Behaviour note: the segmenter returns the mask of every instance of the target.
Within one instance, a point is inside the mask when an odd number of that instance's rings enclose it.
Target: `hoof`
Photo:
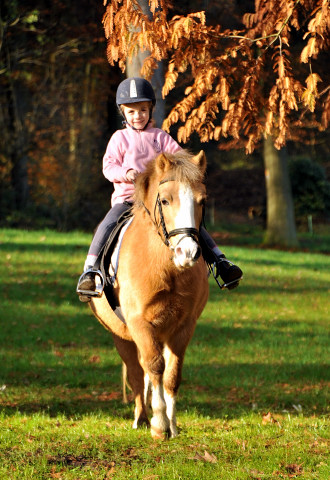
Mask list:
[[[170,431],[170,438],[174,438],[178,436],[178,432],[176,428]]]
[[[161,440],[163,441],[168,439],[170,435],[170,433],[169,431],[165,431],[165,432],[154,426],[151,426],[151,435],[153,439],[157,440]]]

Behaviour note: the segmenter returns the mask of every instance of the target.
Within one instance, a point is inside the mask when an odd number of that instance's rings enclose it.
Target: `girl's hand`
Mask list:
[[[131,182],[135,181],[135,180],[139,173],[137,170],[131,169],[127,171],[126,175],[126,179]]]

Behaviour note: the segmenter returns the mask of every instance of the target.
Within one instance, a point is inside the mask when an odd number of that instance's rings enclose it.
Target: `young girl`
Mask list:
[[[84,302],[89,301],[91,296],[97,296],[95,281],[96,274],[100,275],[99,269],[100,256],[107,239],[115,226],[120,215],[131,207],[134,190],[134,181],[138,174],[143,172],[148,162],[155,158],[160,152],[174,153],[182,149],[178,143],[166,132],[151,125],[152,111],[156,101],[154,92],[150,83],[142,78],[133,77],[123,80],[118,87],[116,95],[116,103],[124,119],[125,128],[115,132],[110,139],[103,160],[103,173],[108,180],[113,183],[114,187],[111,203],[112,207],[98,227],[92,242],[85,262],[84,271],[78,282],[77,289],[80,300]],[[242,277],[242,270],[227,259],[203,227],[201,233],[202,250],[205,259],[210,263],[215,264],[215,276],[220,276],[229,288],[235,288]]]

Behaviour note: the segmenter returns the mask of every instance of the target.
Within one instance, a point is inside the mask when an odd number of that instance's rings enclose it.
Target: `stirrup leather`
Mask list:
[[[102,273],[100,270],[90,269],[89,269],[84,272],[83,272],[78,281],[78,283],[76,291],[79,295],[82,295],[90,297],[99,297],[102,295],[104,288],[105,281]],[[95,290],[86,290],[79,288],[79,285],[84,276],[89,273],[93,274],[96,278],[97,275],[100,279],[100,283],[95,283]]]

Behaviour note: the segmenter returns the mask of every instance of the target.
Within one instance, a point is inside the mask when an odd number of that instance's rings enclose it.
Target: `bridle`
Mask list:
[[[176,246],[185,238],[191,238],[199,244],[199,230],[195,228],[191,227],[184,227],[175,229],[168,231],[166,225],[159,193],[158,191],[157,195],[153,215],[153,219],[150,212],[143,202],[142,203],[146,211],[150,217],[157,229],[157,232],[161,238],[164,244],[172,250],[174,250],[173,246],[169,240],[170,238],[180,234],[183,234]],[[172,178],[163,179],[163,180],[159,182],[159,186],[167,182],[176,180]],[[157,223],[156,217],[157,207],[158,209],[160,221]],[[159,230],[161,225],[163,235],[162,236]]]

